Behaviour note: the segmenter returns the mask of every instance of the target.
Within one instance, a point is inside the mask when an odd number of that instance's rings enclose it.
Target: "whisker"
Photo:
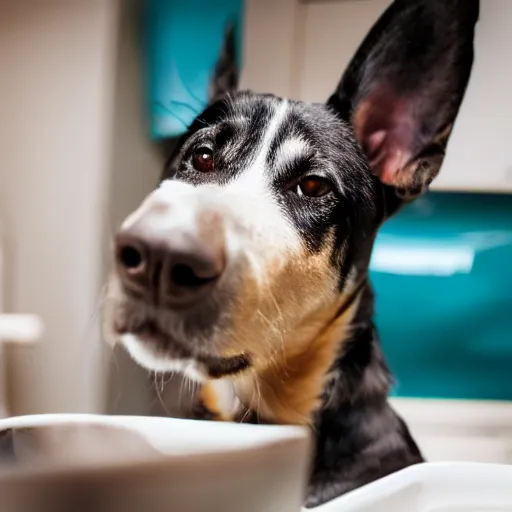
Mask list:
[[[244,422],[246,419],[250,414],[251,410],[248,408],[247,408],[244,414],[240,420],[240,423],[244,423]]]
[[[189,97],[196,101],[198,104],[199,111],[197,111],[197,115],[203,110],[205,109],[206,105],[204,101],[200,100],[190,87],[184,83],[183,82],[183,86]]]
[[[182,107],[187,109],[192,112],[195,116],[199,115],[200,111],[195,109],[193,106],[187,103],[175,100],[171,100],[170,103],[174,106]]]
[[[261,397],[261,392],[258,379],[255,372],[253,371],[251,372],[254,384],[254,389],[256,390],[257,396],[256,415],[258,423],[260,423],[260,410],[262,395]]]
[[[108,372],[112,367],[115,371],[109,376],[110,378],[106,382],[112,383],[121,381],[121,370],[117,356],[115,350],[112,348],[109,352],[109,356],[107,362],[112,364],[108,364]],[[122,387],[118,386],[116,395],[112,403],[108,405],[111,410],[107,411],[109,413],[116,411],[121,400],[122,394]],[[109,393],[107,389],[107,397]],[[115,380],[113,377],[116,377]]]
[[[157,374],[159,373],[154,372],[154,382],[155,386],[156,396],[164,412],[167,416],[171,416],[171,414],[166,405],[162,395],[164,389],[163,386],[160,389],[157,383],[157,376],[160,375],[161,381],[162,383],[163,381],[164,374],[163,373]]]
[[[273,302],[277,312],[278,319],[280,323],[280,327],[277,328],[279,337],[281,354],[283,356],[279,359],[284,364],[283,368],[286,376],[289,369],[288,367],[286,355],[285,332],[285,323],[283,315],[278,303],[273,293],[271,288],[269,288],[268,293]]]
[[[278,340],[280,341],[279,345],[281,349],[284,356],[285,352],[285,343],[283,333],[258,309],[256,313],[260,318],[264,322],[268,325],[270,329]],[[263,337],[263,341],[267,346],[269,351],[267,355],[271,363],[277,363],[275,356],[279,351],[279,348],[275,347],[273,343],[265,337]],[[283,356],[281,359],[285,359]]]
[[[178,396],[178,405],[181,412],[183,409],[183,404],[182,400],[183,396],[183,389],[185,385],[185,377],[183,376],[181,376],[181,380],[180,385]]]

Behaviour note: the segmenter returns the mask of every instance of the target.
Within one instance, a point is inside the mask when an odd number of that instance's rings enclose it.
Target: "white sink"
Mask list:
[[[510,512],[512,508],[512,466],[506,465],[463,462],[440,462],[419,464],[406,469],[363,487],[324,505],[310,510],[316,512]]]

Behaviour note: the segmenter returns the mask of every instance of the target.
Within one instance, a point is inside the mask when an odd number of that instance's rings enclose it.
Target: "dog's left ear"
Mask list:
[[[227,94],[235,92],[238,88],[239,80],[239,71],[237,49],[237,35],[234,23],[230,23],[226,28],[223,45],[221,49],[219,57],[215,67],[214,73],[210,83],[208,97],[210,105]]]
[[[365,152],[371,168],[384,184],[392,186],[406,197],[414,196],[424,191],[439,171],[452,126],[459,110],[469,78],[473,60],[474,28],[479,16],[479,0],[395,0],[373,27],[357,52],[328,103],[344,119],[353,125],[356,138]]]

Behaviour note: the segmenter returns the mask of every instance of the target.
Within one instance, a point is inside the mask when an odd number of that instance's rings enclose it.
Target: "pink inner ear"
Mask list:
[[[377,92],[372,93],[360,103],[355,112],[353,118],[354,127],[357,140],[362,146],[368,158],[369,164],[373,172],[386,184],[405,188],[412,177],[408,175],[406,168],[412,156],[412,150],[415,133],[415,127],[409,104],[405,100],[399,99],[388,90],[379,87]]]

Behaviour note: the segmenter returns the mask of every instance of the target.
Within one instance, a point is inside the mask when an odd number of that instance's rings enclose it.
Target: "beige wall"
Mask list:
[[[66,0],[18,1],[0,0],[0,218],[7,243],[7,269],[6,310],[41,314],[47,327],[40,346],[11,349],[9,356],[9,379],[12,413],[27,413],[58,411],[95,411],[101,407],[101,389],[103,376],[99,365],[101,357],[97,318],[101,273],[101,236],[105,207],[112,114],[112,88],[117,2],[113,0],[70,1]]]
[[[156,184],[165,156],[164,148],[150,141],[145,101],[143,60],[140,32],[142,0],[119,3],[115,0],[24,0],[18,1],[0,0],[0,60],[2,72],[0,87],[0,220],[6,240],[7,285],[5,291],[6,311],[37,313],[43,318],[46,328],[41,344],[34,347],[13,347],[8,352],[8,378],[11,412],[17,414],[63,411],[92,412],[151,413],[155,403],[152,380],[120,350],[112,351],[101,342],[100,328],[101,291],[108,269],[112,234],[122,220]]]
[[[109,251],[111,244],[111,234],[127,215],[137,207],[141,201],[155,186],[163,167],[165,156],[164,149],[149,140],[149,125],[147,115],[144,77],[145,75],[143,54],[141,1],[124,2],[120,15],[118,45],[116,59],[116,68],[113,135],[112,142],[112,155],[108,205],[109,225],[105,247]],[[120,346],[113,352],[106,348],[106,357],[109,361],[109,383],[107,397],[107,410],[112,413],[133,414],[150,414],[154,398],[153,387],[147,371],[137,366],[128,356]],[[108,255],[107,253],[105,271],[108,271]]]

